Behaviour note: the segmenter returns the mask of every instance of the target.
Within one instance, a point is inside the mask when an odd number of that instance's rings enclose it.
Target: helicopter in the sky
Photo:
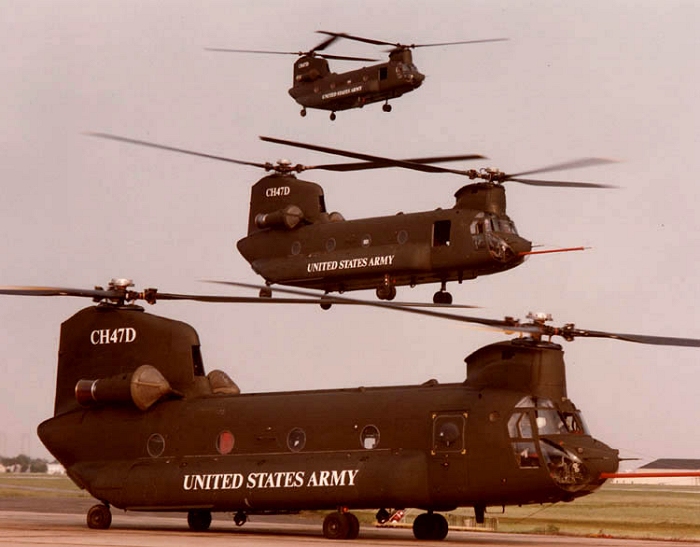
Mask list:
[[[288,92],[297,103],[302,105],[301,116],[306,116],[307,108],[331,111],[330,119],[335,120],[337,111],[363,107],[367,104],[384,101],[383,110],[388,113],[393,109],[388,100],[399,97],[420,87],[426,76],[417,70],[413,62],[411,49],[422,47],[449,46],[453,45],[503,41],[504,38],[423,44],[401,44],[361,37],[343,33],[318,31],[330,37],[307,52],[251,50],[244,49],[206,48],[210,51],[247,53],[295,55],[299,57],[295,62],[293,85]],[[374,65],[342,73],[331,72],[327,60],[368,61],[377,61],[371,58],[334,55],[321,52],[339,38],[343,38],[371,44],[391,46],[388,62]]]
[[[412,523],[416,539],[441,540],[449,533],[443,512],[459,507],[474,507],[476,522],[481,522],[488,507],[569,501],[591,493],[616,474],[620,458],[617,450],[594,438],[567,393],[562,346],[551,341],[554,335],[569,341],[579,338],[604,338],[655,345],[700,347],[700,340],[585,330],[569,324],[557,328],[547,324],[548,316],[535,314],[527,324],[511,318],[495,320],[337,297],[338,302],[378,307],[467,322],[521,336],[477,349],[466,358],[467,374],[465,382],[442,384],[432,378],[421,385],[410,385],[245,394],[222,369],[206,372],[196,330],[186,323],[146,313],[136,301],[187,300],[210,302],[266,302],[258,298],[160,293],[155,289],[136,292],[130,280],[113,280],[107,288],[0,287],[0,295],[92,297],[99,304],[82,309],[61,324],[54,416],[38,425],[38,436],[76,484],[100,501],[87,513],[87,526],[99,529],[110,528],[113,507],[129,511],[186,512],[190,529],[200,531],[210,528],[213,512],[233,512],[236,525],[243,525],[251,515],[327,509],[322,531],[327,539],[357,538],[360,526],[352,510],[375,509],[378,522],[387,521],[391,509],[419,508],[424,511]],[[303,302],[314,302],[305,292]]]
[[[478,154],[415,158],[400,160],[268,137],[259,137],[265,141],[354,158],[358,162],[317,165],[303,165],[282,161],[276,164],[244,161],[103,133],[90,133],[98,137],[261,168],[271,172],[252,186],[247,236],[237,241],[238,250],[268,285],[284,285],[323,290],[327,293],[374,289],[379,300],[394,300],[399,286],[439,283],[441,288],[433,295],[433,304],[450,305],[453,300],[445,285],[451,281],[461,282],[481,276],[505,271],[518,266],[530,255],[583,249],[581,247],[533,251],[531,242],[519,235],[514,222],[507,214],[504,182],[510,181],[545,187],[608,188],[612,186],[596,183],[529,179],[526,175],[611,163],[603,158],[586,158],[510,175],[492,168],[460,170],[432,165],[441,162],[482,159]],[[455,193],[456,203],[450,208],[346,221],[340,213],[327,211],[323,188],[318,184],[297,178],[295,174],[314,169],[342,172],[382,168],[399,167],[430,173],[448,173],[482,181],[465,185]],[[269,296],[272,289],[264,289],[260,296]]]

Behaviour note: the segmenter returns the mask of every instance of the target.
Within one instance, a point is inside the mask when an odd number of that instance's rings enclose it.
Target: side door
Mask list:
[[[429,476],[431,496],[438,503],[450,504],[463,497],[467,488],[467,467],[466,463],[467,445],[466,437],[468,413],[464,411],[441,411],[432,414],[432,431]]]

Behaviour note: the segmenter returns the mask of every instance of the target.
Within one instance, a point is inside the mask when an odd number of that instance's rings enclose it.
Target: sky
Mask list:
[[[0,203],[0,285],[105,286],[112,277],[131,277],[138,288],[157,287],[164,292],[255,295],[201,282],[206,278],[261,283],[234,245],[246,232],[250,186],[264,174],[256,169],[92,138],[86,132],[106,132],[258,163],[286,157],[296,163],[329,163],[331,156],[259,141],[265,135],[391,157],[479,153],[490,159],[453,167],[494,167],[513,173],[587,156],[615,159],[616,163],[550,175],[554,178],[616,184],[619,189],[595,190],[538,188],[512,183],[507,186],[508,213],[524,237],[543,247],[587,246],[587,251],[531,257],[516,270],[448,286],[456,302],[482,306],[478,313],[491,319],[549,311],[555,323],[618,332],[700,337],[700,311],[697,305],[700,184],[698,59],[700,3],[693,1],[391,1],[175,1],[1,0],[0,5],[0,179],[3,191]],[[504,339],[504,335],[449,322],[375,309],[337,307],[325,312],[314,306],[265,306],[162,302],[147,311],[187,322],[199,331],[206,369],[222,368],[247,392],[420,383],[430,378],[455,383],[465,378],[464,357],[481,346]],[[697,388],[700,383],[700,350],[581,339],[565,345],[569,396],[582,411],[594,436],[633,458],[700,458]],[[427,78],[420,89],[394,101],[392,113],[382,112],[380,103],[342,113],[331,123],[327,112],[311,110],[304,119],[288,94],[295,57],[215,53],[206,47],[306,51],[324,40],[318,30],[349,33],[391,42],[418,43],[507,38],[506,42],[415,49],[414,62]],[[35,434],[37,424],[52,415],[60,322],[91,302],[74,298],[2,297],[0,312],[0,454],[49,457]],[[327,206],[350,219],[452,207],[454,192],[466,182],[460,177],[389,169],[351,173],[311,171],[303,176],[324,186]],[[333,54],[384,57],[384,48],[339,40],[326,51]],[[400,287],[398,299],[430,301],[437,286]],[[337,60],[330,65],[337,72],[357,68],[357,64]]]

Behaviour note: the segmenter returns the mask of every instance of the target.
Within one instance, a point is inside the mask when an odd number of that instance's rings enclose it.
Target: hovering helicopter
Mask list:
[[[433,304],[452,305],[452,295],[445,289],[449,281],[462,281],[509,270],[522,264],[528,255],[579,250],[582,247],[532,251],[532,243],[520,236],[513,221],[507,216],[504,182],[518,182],[535,186],[581,188],[611,188],[611,185],[583,182],[537,180],[521,177],[539,173],[611,163],[608,159],[586,158],[509,175],[496,169],[459,170],[436,166],[434,163],[485,158],[477,154],[415,158],[399,160],[268,137],[259,137],[265,141],[349,157],[360,162],[305,166],[284,161],[275,164],[244,161],[103,133],[90,133],[94,136],[265,169],[272,172],[252,185],[247,236],[237,242],[238,250],[269,286],[275,284],[323,290],[327,293],[374,289],[379,300],[394,300],[398,286],[440,283],[440,289],[433,295]],[[343,172],[382,168],[399,167],[430,173],[448,173],[483,181],[462,186],[455,194],[456,203],[452,208],[347,221],[339,212],[327,212],[323,188],[315,183],[298,179],[295,174],[314,169]],[[260,296],[270,296],[272,290],[264,289]]]
[[[420,87],[425,78],[413,63],[411,50],[415,48],[494,42],[506,40],[502,38],[425,44],[402,44],[372,39],[341,33],[317,31],[330,37],[307,52],[251,50],[241,49],[206,48],[210,51],[286,55],[295,55],[299,56],[294,65],[293,87],[287,91],[298,104],[302,105],[301,116],[306,116],[308,108],[331,111],[330,119],[335,120],[337,111],[363,107],[367,104],[384,101],[383,110],[388,113],[393,109],[388,100],[399,97]],[[338,74],[331,71],[327,60],[370,61],[377,61],[377,59],[361,57],[343,56],[320,53],[339,38],[343,38],[371,44],[391,46],[388,62]]]
[[[130,280],[113,280],[106,290],[41,287],[1,287],[0,295],[73,296],[92,298],[100,303],[80,310],[61,325],[54,416],[38,425],[38,436],[76,484],[100,501],[87,513],[87,526],[99,529],[110,528],[113,507],[129,511],[185,511],[190,529],[202,532],[210,527],[213,512],[232,512],[236,525],[243,525],[251,515],[329,509],[322,526],[326,539],[350,539],[358,536],[360,525],[352,509],[377,509],[376,518],[381,522],[390,518],[390,508],[416,507],[425,510],[412,523],[416,539],[444,539],[449,527],[441,513],[462,506],[473,506],[477,522],[483,522],[487,507],[569,501],[591,493],[617,473],[619,452],[594,438],[584,424],[581,413],[567,395],[562,346],[545,339],[557,335],[568,341],[583,336],[659,345],[700,347],[700,340],[584,330],[571,325],[550,327],[547,315],[532,315],[530,323],[465,316],[338,297],[337,301],[393,309],[481,325],[522,336],[483,347],[468,355],[465,382],[442,384],[433,379],[419,385],[244,394],[224,370],[205,371],[198,334],[186,323],[146,313],[136,301],[191,300],[210,302],[266,302],[256,298],[159,293],[155,288],[136,293]]]

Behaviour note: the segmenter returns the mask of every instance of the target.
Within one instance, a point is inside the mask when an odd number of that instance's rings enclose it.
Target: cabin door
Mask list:
[[[448,500],[454,497],[456,499],[466,491],[467,481],[466,450],[466,430],[467,412],[437,412],[432,414],[431,465],[430,480],[431,490],[441,498]]]

